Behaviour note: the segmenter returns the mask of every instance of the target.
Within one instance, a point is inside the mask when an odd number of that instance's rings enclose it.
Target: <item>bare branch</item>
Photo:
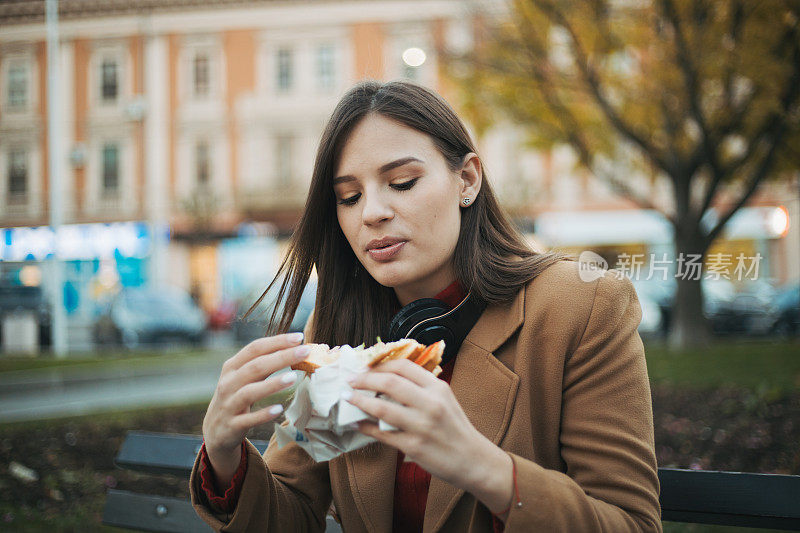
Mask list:
[[[674,174],[676,170],[656,146],[651,143],[642,135],[635,131],[634,127],[626,122],[608,100],[604,94],[597,74],[591,65],[587,55],[580,44],[577,34],[562,12],[557,9],[553,4],[539,6],[552,22],[565,28],[570,36],[571,48],[576,57],[576,63],[595,100],[611,124],[625,137],[641,148],[644,153],[654,161],[659,168],[668,174]]]
[[[774,165],[777,149],[781,144],[788,125],[784,117],[788,111],[797,101],[800,94],[800,43],[795,43],[792,57],[793,71],[788,81],[782,103],[782,112],[772,113],[768,124],[771,141],[767,152],[753,173],[743,193],[733,207],[724,215],[713,229],[704,237],[709,245],[719,234],[724,226],[737,210],[743,206],[756,190],[759,184],[769,173]],[[752,148],[751,153],[758,148]]]
[[[721,181],[734,173],[737,169],[747,165],[758,149],[770,133],[776,130],[780,122],[785,122],[785,116],[792,104],[798,98],[798,82],[800,82],[800,66],[797,61],[798,57],[798,49],[795,43],[794,71],[788,79],[783,91],[782,105],[783,111],[769,114],[751,139],[743,154],[726,165],[721,166],[706,194],[699,212],[701,216],[709,207]],[[741,124],[751,105],[759,92],[757,88],[737,110],[731,120],[724,126],[719,138],[723,138]],[[791,44],[797,34],[797,22],[789,27],[779,41],[774,53],[779,55],[782,48]]]
[[[774,163],[779,141],[774,141],[770,146],[757,169],[751,176],[745,189],[745,191],[735,203],[733,207],[721,218],[715,226],[704,238],[704,242],[706,246],[710,245],[717,237],[727,222],[750,198],[757,189],[761,182],[771,170]],[[782,128],[786,125],[782,124]]]
[[[696,68],[691,59],[689,51],[689,47],[684,34],[681,20],[671,0],[661,0],[660,4],[664,16],[674,28],[674,32],[677,58],[683,77],[691,114],[697,123],[700,130],[702,153],[711,170],[713,178],[712,189],[716,186],[722,178],[720,166],[713,140],[699,101],[700,85]],[[698,214],[702,214],[703,210],[700,210]]]

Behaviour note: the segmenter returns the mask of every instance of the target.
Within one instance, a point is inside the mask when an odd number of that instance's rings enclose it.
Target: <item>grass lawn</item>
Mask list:
[[[645,350],[649,376],[653,384],[671,384],[681,388],[706,389],[728,386],[743,388],[770,396],[800,389],[800,342],[782,342],[766,340],[727,340],[720,340],[707,349],[672,353],[659,343],[646,343]]]

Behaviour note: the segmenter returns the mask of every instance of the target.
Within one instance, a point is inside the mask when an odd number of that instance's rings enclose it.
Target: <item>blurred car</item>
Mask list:
[[[196,304],[188,293],[175,287],[161,287],[157,288],[127,288],[116,295],[94,323],[94,340],[100,346],[121,345],[129,349],[138,348],[148,345],[158,345],[184,343],[199,345],[203,342],[207,323],[206,315]]]
[[[785,337],[797,335],[800,330],[800,284],[794,283],[782,287],[777,291],[774,299],[773,314],[773,321],[770,328],[770,332],[776,335]]]
[[[717,334],[724,334],[761,335],[769,333],[774,321],[774,312],[773,307],[774,289],[769,283],[763,280],[756,280],[747,282],[743,289],[737,292],[730,281],[721,280],[704,280],[703,288],[704,294],[704,311],[711,324],[712,331]]]
[[[17,284],[0,283],[0,321],[7,316],[23,312],[30,312],[34,314],[38,330],[38,339],[39,347],[45,347],[50,345],[51,318],[50,305],[46,298],[41,286],[25,286]],[[0,328],[0,345],[3,345],[2,332],[3,328]]]
[[[211,330],[225,330],[230,329],[237,315],[237,303],[232,300],[224,300],[208,315],[208,325]]]
[[[265,335],[268,325],[268,321],[274,307],[278,288],[277,284],[273,289],[247,318],[242,318],[247,311],[261,294],[250,299],[241,300],[233,325],[234,337],[238,343],[244,344]],[[307,321],[315,305],[317,285],[315,281],[309,280],[303,292],[298,307],[290,325],[289,332],[303,331]],[[279,320],[281,311],[276,315]]]

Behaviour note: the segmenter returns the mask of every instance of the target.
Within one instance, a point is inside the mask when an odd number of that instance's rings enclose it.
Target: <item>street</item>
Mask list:
[[[181,404],[209,400],[213,393],[223,361],[230,355],[227,351],[212,352],[170,359],[161,364],[157,357],[150,362],[128,366],[123,364],[107,365],[80,365],[34,370],[7,372],[0,374],[0,423],[81,415],[96,412]]]

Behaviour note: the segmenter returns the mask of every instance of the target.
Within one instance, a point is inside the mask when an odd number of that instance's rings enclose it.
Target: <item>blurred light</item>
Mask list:
[[[20,268],[19,277],[21,283],[26,286],[40,286],[42,278],[41,267],[34,265],[27,265]]]
[[[787,210],[784,206],[780,206],[771,211],[769,222],[769,227],[774,234],[782,237],[786,235],[789,227],[789,215]]]
[[[114,288],[120,280],[114,262],[109,260],[101,261],[97,279],[99,283],[103,288],[108,289]]]
[[[405,50],[402,55],[402,58],[405,64],[412,67],[418,67],[422,65],[426,60],[426,56],[425,52],[421,49],[417,47],[412,47]]]
[[[55,252],[63,260],[84,260],[114,258],[117,253],[124,257],[144,258],[150,254],[151,237],[146,224],[142,222],[107,223],[65,225],[60,226],[56,235],[49,226],[9,228],[0,228],[0,241],[3,245],[0,249],[0,261],[12,261],[43,260]]]

